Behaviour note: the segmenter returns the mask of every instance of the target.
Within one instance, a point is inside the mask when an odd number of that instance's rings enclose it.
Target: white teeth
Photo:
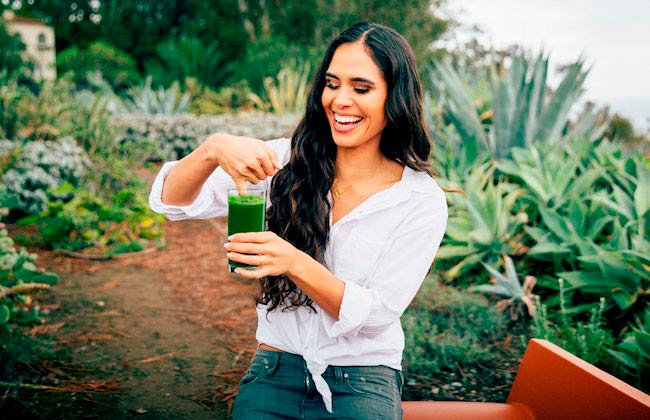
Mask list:
[[[362,117],[352,116],[343,116],[335,114],[334,117],[337,122],[340,123],[346,124],[347,123],[356,123],[362,120],[363,119]]]

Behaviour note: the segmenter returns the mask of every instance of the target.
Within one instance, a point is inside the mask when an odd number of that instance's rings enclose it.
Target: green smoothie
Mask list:
[[[263,191],[258,194],[258,191],[250,191],[250,194],[232,195],[228,195],[228,207],[229,211],[228,220],[228,235],[243,232],[257,232],[264,231],[265,225],[265,217],[266,209],[265,196]],[[229,260],[229,264],[231,268],[235,267],[256,268],[256,267],[235,262]]]

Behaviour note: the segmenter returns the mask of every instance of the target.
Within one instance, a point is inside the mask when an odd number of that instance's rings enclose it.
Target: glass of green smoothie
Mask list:
[[[266,198],[266,189],[259,189],[249,188],[240,193],[237,189],[228,189],[228,236],[236,233],[245,232],[260,232],[265,230]],[[242,267],[248,269],[254,269],[258,267],[244,264],[228,260],[230,272],[233,272],[236,267]]]

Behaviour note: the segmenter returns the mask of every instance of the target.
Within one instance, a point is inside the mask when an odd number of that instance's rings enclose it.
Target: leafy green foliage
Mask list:
[[[499,311],[503,311],[509,307],[510,317],[511,320],[517,320],[522,314],[525,306],[529,315],[534,316],[536,307],[532,290],[536,281],[535,277],[531,276],[526,276],[522,284],[519,279],[513,260],[508,256],[504,255],[505,274],[500,273],[496,268],[486,264],[482,264],[492,276],[491,284],[486,284],[470,287],[470,290],[478,292],[494,294],[504,298],[498,302],[496,306]]]
[[[152,76],[155,83],[166,87],[177,81],[181,82],[190,77],[194,78],[202,84],[214,88],[222,86],[230,77],[234,69],[233,63],[226,61],[218,42],[214,41],[207,44],[195,37],[189,37],[176,40],[170,39],[161,43],[156,47],[157,59],[148,61],[145,66],[148,75]]]
[[[13,139],[42,140],[52,140],[73,135],[77,132],[76,119],[79,112],[83,112],[73,94],[74,84],[70,75],[60,77],[55,81],[47,81],[42,83],[37,91],[20,91],[20,99],[16,103],[15,111],[19,117],[15,126]]]
[[[621,343],[612,350],[610,350],[610,354],[621,364],[627,376],[633,378],[633,383],[646,392],[650,391],[650,308],[647,307],[641,317],[637,317],[636,324],[631,330],[627,332]]]
[[[475,285],[482,277],[474,268],[483,263],[494,279],[492,284],[477,286],[473,289],[497,294],[506,298],[497,304],[499,309],[521,295],[521,286],[513,269],[503,275],[495,267],[500,253],[517,260],[517,266],[536,276],[540,296],[531,328],[537,337],[546,338],[582,358],[616,374],[621,370],[614,357],[618,357],[637,384],[636,362],[640,353],[636,337],[631,334],[610,354],[618,335],[628,322],[646,311],[650,300],[650,165],[647,155],[601,138],[605,129],[600,112],[588,105],[574,122],[568,119],[568,109],[575,102],[586,73],[580,60],[569,68],[557,89],[551,93],[546,86],[546,59],[540,56],[530,65],[516,58],[507,72],[491,72],[489,91],[482,88],[482,78],[444,64],[437,64],[431,76],[437,89],[427,103],[434,138],[439,144],[436,167],[448,181],[445,186],[466,191],[467,199],[458,194],[449,194],[450,216],[447,231],[437,258],[452,266],[446,278],[469,278],[458,273],[478,274],[469,280]],[[514,232],[497,239],[498,226],[515,226]],[[492,192],[500,192],[501,205]],[[520,223],[515,217],[523,213]],[[502,213],[502,218],[489,216]],[[489,242],[478,238],[493,238]]]
[[[605,141],[596,143],[574,138],[564,146],[533,146],[526,149],[513,148],[511,161],[503,160],[498,163],[499,170],[508,177],[510,182],[519,182],[526,192],[522,197],[529,209],[531,224],[524,228],[532,244],[527,254],[530,259],[553,263],[538,270],[562,277],[585,296],[605,297],[607,309],[614,304],[623,312],[639,310],[647,300],[648,278],[647,269],[650,244],[648,233],[650,202],[650,173],[648,160],[640,154],[622,155],[620,148]]]
[[[253,110],[268,111],[269,105],[264,101],[250,89],[247,82],[243,81],[223,87],[216,92],[208,87],[202,86],[193,78],[189,78],[185,80],[185,91],[190,94],[192,99],[188,111],[196,115],[215,115],[225,113],[233,113],[237,111],[249,111]]]
[[[0,21],[0,73],[5,73],[5,77],[10,77],[26,71],[29,72],[30,63],[26,62],[21,54],[25,51],[25,45],[21,40],[19,35],[9,33],[5,25]]]
[[[164,233],[161,227],[164,219],[161,215],[154,214],[150,209],[143,193],[133,189],[119,191],[111,203],[88,191],[76,189],[64,185],[60,190],[66,190],[73,198],[65,202],[50,202],[46,211],[39,215],[22,221],[23,224],[37,223],[41,240],[53,249],[64,249],[74,251],[90,248],[95,252],[104,254],[108,256],[126,252],[140,251],[150,246],[148,241],[152,240],[159,246]]]
[[[129,55],[107,42],[98,41],[91,43],[86,49],[75,46],[70,47],[57,54],[57,70],[59,74],[72,73],[74,82],[79,86],[86,86],[88,74],[94,74],[98,75],[108,82],[116,92],[122,92],[140,81],[141,77],[137,69],[135,60]]]
[[[246,80],[252,91],[261,96],[264,92],[264,80],[268,77],[274,77],[283,69],[284,65],[289,58],[305,62],[314,62],[320,58],[316,52],[308,48],[297,44],[290,39],[279,36],[277,37],[262,38],[250,43],[246,49],[246,53],[237,69],[236,77]]]
[[[570,314],[570,309],[567,304],[564,285],[560,278],[559,286],[560,308],[555,319],[551,319],[545,306],[537,299],[538,310],[535,316],[531,330],[535,338],[540,338],[549,340],[573,354],[590,363],[604,367],[611,370],[612,366],[612,360],[607,350],[613,343],[612,333],[605,326],[603,316],[605,299],[601,299],[599,304],[591,309],[591,313],[588,319],[582,320],[578,318],[573,319]]]
[[[492,158],[509,158],[513,147],[527,147],[535,143],[553,143],[564,137],[563,132],[569,121],[569,111],[578,98],[583,84],[588,72],[583,69],[583,61],[579,60],[569,67],[564,77],[555,91],[549,94],[547,87],[548,60],[541,53],[533,63],[529,63],[522,53],[512,56],[512,64],[507,71],[497,72],[494,68],[491,74],[491,92],[488,101],[495,108],[490,111],[479,112],[458,72],[448,63],[435,60],[429,74],[436,96],[440,98],[444,112],[444,117],[457,131],[464,142],[469,142],[480,149],[489,151]],[[596,138],[603,132],[604,127],[577,121],[571,133],[572,137],[583,135],[591,139]],[[492,116],[492,123],[485,127],[480,116],[487,112]],[[585,120],[594,121],[594,113],[586,113],[581,117]]]
[[[523,226],[527,221],[527,215],[523,213],[512,214],[515,201],[522,192],[504,183],[496,184],[494,178],[494,166],[489,163],[475,167],[468,175],[461,189],[468,192],[466,196],[456,194],[449,197],[451,210],[443,243],[438,252],[437,259],[453,261],[454,265],[446,274],[448,279],[452,280],[483,262],[494,263],[502,255],[514,255],[522,246],[520,242]]]
[[[485,367],[494,366],[500,351],[510,351],[497,345],[507,337],[508,331],[505,317],[500,313],[481,296],[457,289],[438,285],[433,279],[427,278],[415,300],[402,317],[405,339],[404,365],[407,382],[404,393],[407,398],[422,399],[431,399],[429,388],[422,386],[450,373],[460,374],[460,371],[479,365]]]
[[[275,78],[268,77],[264,79],[264,85],[267,96],[271,104],[271,108],[274,113],[281,115],[286,113],[303,114],[306,101],[308,84],[310,73],[310,66],[308,62],[298,63],[294,61],[285,63]]]
[[[2,179],[7,189],[7,203],[12,203],[11,210],[17,210],[25,214],[31,214],[38,213],[45,209],[48,200],[56,199],[57,195],[52,191],[66,182],[77,186],[90,164],[87,154],[70,137],[54,141],[35,141],[29,142],[22,146],[18,143],[14,146],[21,149],[16,162],[13,167],[2,175]]]
[[[603,177],[605,172],[602,167],[597,166],[585,167],[562,146],[550,145],[531,145],[526,148],[512,148],[511,153],[511,160],[502,159],[497,164],[499,171],[510,177],[518,180],[528,191],[526,198],[530,200],[541,209],[547,209],[554,211],[563,206],[572,199],[585,197],[593,191],[594,184]]]
[[[3,74],[0,74],[0,83],[4,85],[0,90],[0,137],[6,139],[12,139],[17,138],[19,130],[22,124],[20,105],[24,98],[32,93],[25,87],[20,85],[15,77],[8,78],[5,71]]]
[[[46,272],[35,265],[36,255],[28,253],[24,248],[16,248],[13,241],[8,235],[3,223],[0,223],[0,339],[3,349],[11,343],[15,325],[29,325],[40,321],[40,308],[37,302],[33,301],[31,295],[39,291],[44,290],[57,283],[58,277],[54,274]],[[3,185],[0,189],[0,202],[4,201],[5,189]],[[6,215],[6,209],[0,209],[0,217]]]

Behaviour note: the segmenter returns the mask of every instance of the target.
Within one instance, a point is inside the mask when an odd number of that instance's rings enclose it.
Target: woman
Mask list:
[[[220,217],[227,213],[227,188],[245,189],[248,182],[271,188],[267,232],[234,234],[225,245],[230,260],[259,267],[253,270],[235,269],[240,276],[261,280],[261,291],[257,299],[258,326],[256,336],[259,346],[240,385],[233,412],[234,419],[316,418],[401,419],[401,359],[405,340],[399,318],[414,297],[430,267],[444,232],[448,212],[444,193],[434,180],[428,161],[431,145],[423,122],[421,87],[412,51],[406,40],[394,30],[364,21],[346,30],[331,43],[313,80],[305,115],[291,138],[266,142],[220,134],[210,136],[201,146],[179,161],[166,163],[155,181],[150,200],[151,207],[171,219]]]

